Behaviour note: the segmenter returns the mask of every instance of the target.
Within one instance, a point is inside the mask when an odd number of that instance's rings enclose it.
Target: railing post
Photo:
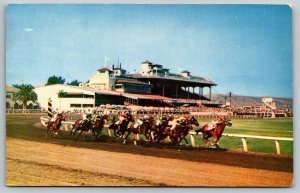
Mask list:
[[[111,132],[109,128],[107,128],[108,134],[111,138],[111,135],[112,137]]]
[[[275,140],[276,150],[277,155],[280,155],[280,145],[278,140]]]
[[[195,147],[195,143],[194,134],[190,134],[190,136],[192,147]]]
[[[248,152],[247,144],[246,139],[245,137],[242,137],[242,140],[244,152]]]

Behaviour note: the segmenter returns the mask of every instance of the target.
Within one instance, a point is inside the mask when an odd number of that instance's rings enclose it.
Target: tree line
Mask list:
[[[27,103],[31,100],[34,104],[37,100],[37,95],[33,90],[34,88],[35,87],[30,84],[13,84],[15,85],[11,85],[19,90],[17,92],[13,94],[13,98],[12,99],[14,102],[19,101],[21,101],[23,106],[23,109],[26,109]],[[63,84],[65,83],[65,79],[60,76],[56,76],[54,75],[50,77],[49,77],[46,84],[44,85]],[[78,80],[74,80],[72,81],[67,83],[67,85],[79,86],[80,82]]]

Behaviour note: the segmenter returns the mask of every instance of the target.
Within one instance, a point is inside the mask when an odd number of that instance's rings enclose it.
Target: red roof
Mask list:
[[[155,100],[172,100],[174,99],[170,98],[158,95],[154,95],[140,94],[124,93],[122,93],[123,96],[128,98],[139,99]]]
[[[98,71],[103,72],[107,71],[111,71],[109,68],[105,67],[104,68],[98,69]]]

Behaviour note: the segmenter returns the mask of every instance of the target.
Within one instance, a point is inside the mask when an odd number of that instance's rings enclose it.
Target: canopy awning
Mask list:
[[[160,100],[162,101],[167,100],[172,100],[174,99],[158,95],[153,95],[139,94],[125,93],[121,94],[125,97],[135,99],[153,100]]]

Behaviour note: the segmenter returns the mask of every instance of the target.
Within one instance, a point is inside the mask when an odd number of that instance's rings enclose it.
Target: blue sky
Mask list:
[[[117,63],[118,57],[123,67],[130,72],[139,71],[140,63],[146,59],[170,68],[171,72],[178,73],[183,70],[189,70],[193,75],[206,77],[216,82],[218,86],[214,88],[212,92],[223,93],[232,92],[239,95],[292,97],[292,12],[288,6],[276,5],[58,5],[9,5],[6,12],[7,21],[6,36],[6,77],[7,85],[25,83],[37,86],[45,84],[48,78],[53,75],[62,76],[68,82],[73,80],[86,81],[95,73],[97,69],[103,66],[105,56],[111,59],[107,64]]]

